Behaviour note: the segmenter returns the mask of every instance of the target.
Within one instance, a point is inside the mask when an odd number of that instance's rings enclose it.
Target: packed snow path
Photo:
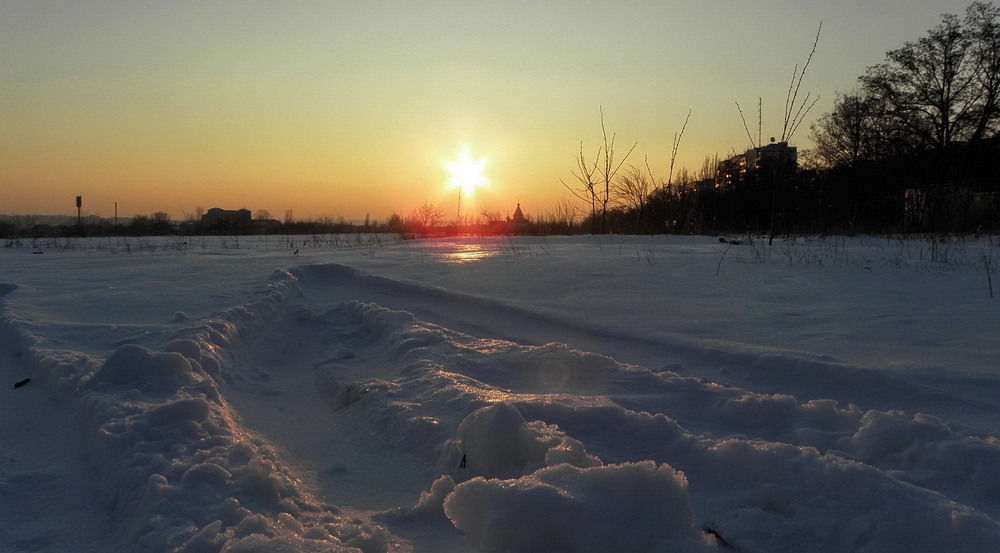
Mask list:
[[[741,551],[986,551],[1000,540],[1000,446],[995,436],[997,413],[993,307],[972,292],[983,276],[971,265],[899,271],[888,281],[869,266],[785,269],[739,261],[723,266],[709,242],[638,239],[631,261],[624,245],[611,260],[605,243],[555,239],[532,244],[431,241],[372,250],[242,251],[168,252],[119,257],[93,253],[14,259],[4,279],[31,285],[4,285],[2,332],[7,380],[33,377],[5,407],[14,422],[38,416],[48,397],[47,453],[13,425],[0,428],[12,448],[60,460],[44,467],[91,501],[60,517],[63,543],[103,540],[136,551],[448,551],[715,551],[725,542]],[[31,540],[56,523],[42,520],[2,535],[1,547],[65,552],[65,545]],[[870,323],[894,343],[865,342],[850,325],[863,313],[884,313]],[[58,517],[54,501],[15,484],[4,489],[11,504],[31,499]],[[921,306],[885,293],[892,280],[923,288]],[[742,272],[742,292],[716,291],[721,268]],[[7,483],[24,482],[16,467],[2,467]],[[874,285],[875,294],[852,299],[848,290]],[[828,301],[814,294],[822,288],[842,294]],[[516,252],[535,247],[542,255],[522,257]],[[955,324],[934,336],[941,322]]]
[[[325,325],[303,310],[293,309],[278,315],[249,342],[247,349],[233,358],[240,374],[223,387],[226,396],[249,426],[283,448],[297,473],[311,487],[337,505],[354,509],[379,510],[403,504],[418,496],[423,489],[426,469],[419,460],[410,460],[412,454],[373,430],[364,428],[344,409],[354,396],[362,394],[367,382],[387,377],[388,355],[369,344],[357,344],[355,322],[351,320]],[[348,385],[343,394],[331,393],[330,386],[324,384],[323,368],[335,364],[337,377]]]
[[[116,549],[111,537],[111,524],[99,500],[100,492],[93,474],[95,469],[86,451],[86,446],[78,424],[70,410],[56,403],[43,382],[30,381],[29,372],[17,362],[15,349],[4,347],[0,354],[0,373],[6,378],[0,389],[0,551],[108,551]],[[24,384],[15,389],[10,382]]]

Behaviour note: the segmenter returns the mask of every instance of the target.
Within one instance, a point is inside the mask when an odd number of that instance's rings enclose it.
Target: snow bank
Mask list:
[[[162,353],[136,345],[121,345],[104,360],[42,349],[38,338],[17,335],[17,328],[5,319],[3,341],[24,344],[27,363],[45,380],[59,390],[61,400],[74,407],[89,438],[88,443],[118,540],[125,551],[174,551],[181,553],[292,551],[383,553],[388,550],[389,538],[381,527],[343,516],[337,508],[315,500],[302,486],[270,444],[242,428],[206,367],[217,373],[227,352],[220,344],[233,349],[295,289],[286,282],[270,288],[259,303],[237,308],[203,324],[187,338],[170,342]]]
[[[1000,439],[993,436],[964,435],[954,431],[938,418],[920,413],[910,416],[900,411],[879,412],[869,410],[861,419],[854,434],[839,440],[836,445],[848,455],[888,471],[900,479],[929,488],[945,491],[954,490],[953,495],[960,496],[992,513],[1000,512],[992,501],[1000,495]]]
[[[645,462],[606,466],[597,458],[587,453],[582,443],[566,435],[555,426],[539,421],[527,422],[515,406],[502,402],[481,408],[467,416],[458,427],[455,446],[462,457],[458,474],[467,480],[455,486],[451,477],[441,477],[413,510],[419,512],[442,500],[443,513],[480,549],[488,552],[527,551],[599,552],[608,551],[706,551],[706,540],[695,527],[685,476],[668,466]]]
[[[543,469],[514,480],[485,479],[481,477],[459,484],[444,502],[444,512],[477,548],[490,553],[509,551],[531,552],[562,551],[576,553],[601,553],[609,551],[660,552],[691,552],[712,550],[695,525],[685,476],[667,466],[643,463],[584,468],[563,464]]]
[[[815,449],[774,443],[730,439],[717,442],[703,442],[686,460],[678,463],[698,490],[733,509],[720,518],[718,511],[712,514],[731,542],[746,545],[781,542],[807,545],[810,551],[850,551],[872,553],[891,551],[921,552],[950,551],[982,551],[994,549],[1000,538],[1000,527],[987,516],[926,490],[905,484],[876,468],[840,457],[819,454]]]

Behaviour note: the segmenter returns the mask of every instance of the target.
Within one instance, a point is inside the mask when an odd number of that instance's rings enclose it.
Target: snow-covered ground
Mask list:
[[[868,237],[722,242],[715,237],[615,237],[481,238],[398,241],[385,237],[257,237],[24,241],[0,252],[0,551],[244,552],[248,551],[485,552],[980,552],[1000,549],[1000,301],[1000,243],[993,239],[929,241]]]

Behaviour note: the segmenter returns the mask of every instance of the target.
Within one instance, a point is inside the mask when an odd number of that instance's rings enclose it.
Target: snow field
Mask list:
[[[987,551],[999,541],[1000,444],[992,434],[914,411],[863,408],[827,398],[797,399],[794,395],[753,391],[692,374],[698,367],[665,359],[652,369],[548,340],[544,328],[561,323],[557,315],[478,296],[324,264],[274,272],[238,305],[211,314],[175,317],[169,332],[158,330],[153,339],[114,346],[105,356],[48,347],[61,330],[5,305],[0,330],[5,351],[18,351],[4,366],[29,375],[64,408],[76,413],[116,545],[131,551],[464,551],[470,548],[489,552],[724,551],[723,541],[740,551]],[[702,363],[721,357],[751,362],[744,382],[807,373],[814,390],[827,379],[849,388],[834,359],[771,350],[756,354],[743,350],[703,353]],[[885,387],[892,399],[921,397],[927,386],[887,373],[841,366],[859,388]],[[608,339],[621,329],[599,329],[599,318],[568,330]],[[516,334],[518,325],[537,332],[535,344],[496,337]],[[965,399],[929,393],[931,407]],[[366,302],[346,299],[367,286]],[[452,306],[434,313],[427,305]]]

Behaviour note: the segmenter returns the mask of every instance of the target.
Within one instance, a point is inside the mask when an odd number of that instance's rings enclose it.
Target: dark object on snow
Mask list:
[[[32,254],[35,255],[40,255],[45,253],[42,251],[33,251]]]
[[[464,453],[460,462],[459,468],[466,468],[467,460],[466,456]]]
[[[25,385],[30,382],[31,378],[25,378],[25,379],[15,383],[14,386],[15,389],[19,388]]]
[[[723,538],[713,529],[708,526],[703,526],[702,531],[707,535],[713,537],[720,546],[725,549],[733,551],[739,551],[729,543]]]
[[[297,249],[293,252],[293,256],[297,256],[299,252],[299,249]]]

